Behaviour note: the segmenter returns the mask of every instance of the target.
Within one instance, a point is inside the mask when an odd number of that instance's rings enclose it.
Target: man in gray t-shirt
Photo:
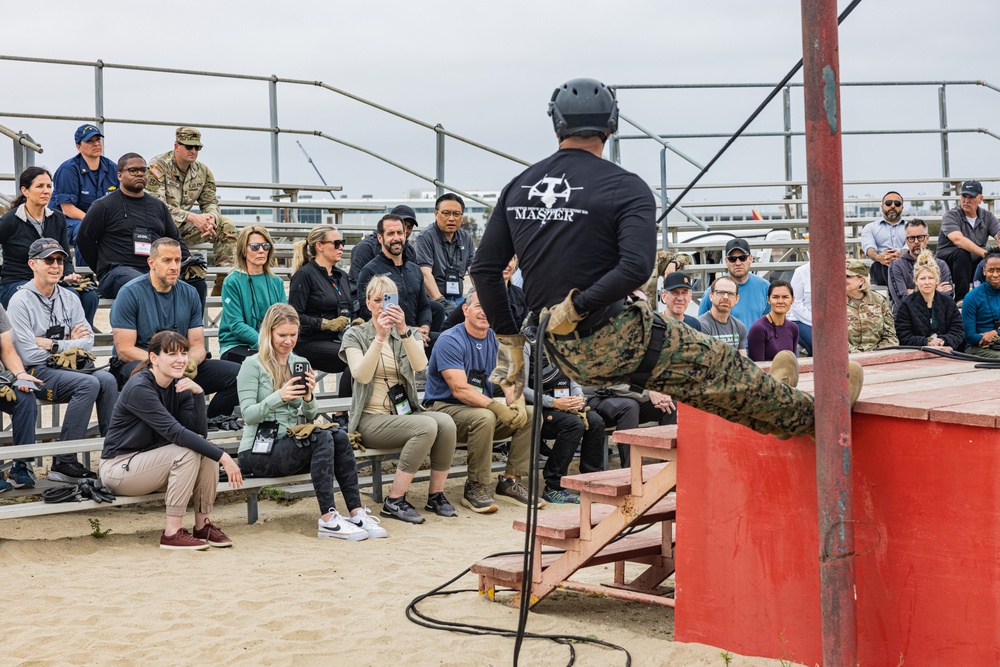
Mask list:
[[[990,211],[981,207],[983,189],[980,181],[970,180],[963,183],[961,189],[961,197],[960,204],[943,215],[936,256],[947,264],[951,271],[955,289],[954,293],[956,300],[961,301],[969,289],[975,268],[985,254],[989,238],[992,237],[1000,243],[1000,223]]]
[[[747,347],[747,330],[745,324],[738,319],[731,316],[731,311],[738,301],[739,297],[737,286],[733,279],[723,276],[715,280],[711,285],[709,297],[712,305],[710,309],[698,318],[703,333],[728,344],[745,355]]]

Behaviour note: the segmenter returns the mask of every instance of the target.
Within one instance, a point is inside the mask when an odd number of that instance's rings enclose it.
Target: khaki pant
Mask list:
[[[514,431],[499,421],[493,413],[487,409],[436,401],[428,409],[445,413],[452,417],[457,428],[457,440],[466,442],[468,451],[468,479],[473,482],[486,485],[492,482],[491,473],[492,449],[493,441],[499,439],[512,438],[506,469],[506,475],[528,476],[529,470],[532,407],[528,405],[528,423],[519,430]]]
[[[372,414],[362,414],[358,428],[364,446],[377,449],[403,447],[399,459],[398,469],[406,473],[415,474],[429,454],[433,471],[446,471],[450,469],[456,446],[456,423],[449,415],[438,412],[425,411],[408,415]]]
[[[169,444],[146,452],[122,454],[112,459],[102,459],[99,470],[101,481],[116,495],[137,496],[166,491],[166,515],[171,516],[183,516],[193,495],[195,513],[210,514],[215,501],[219,479],[219,467],[218,463],[191,450],[174,444]]]

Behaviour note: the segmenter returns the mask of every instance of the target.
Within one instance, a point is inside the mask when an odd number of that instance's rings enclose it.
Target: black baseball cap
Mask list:
[[[961,190],[961,195],[979,196],[984,192],[981,183],[976,180],[969,180],[962,183]]]
[[[405,221],[408,220],[412,221],[414,227],[419,227],[414,210],[410,207],[405,205],[398,205],[390,211],[390,214],[396,215],[400,217]]]
[[[29,248],[28,259],[45,258],[57,252],[61,253],[65,256],[68,256],[66,252],[56,239],[48,238],[40,238],[32,243]]]
[[[727,243],[725,249],[725,254],[728,256],[730,252],[735,249],[738,249],[743,251],[749,255],[751,253],[749,244],[745,239],[739,238],[734,238]]]
[[[678,271],[674,271],[663,278],[662,289],[668,291],[680,287],[691,289],[692,287],[692,281],[688,274]]]

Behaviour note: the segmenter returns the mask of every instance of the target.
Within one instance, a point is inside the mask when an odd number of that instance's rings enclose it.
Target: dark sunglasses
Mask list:
[[[49,257],[36,258],[44,261],[46,265],[51,266],[54,264],[63,265],[65,261],[65,258],[61,256],[47,256]]]
[[[919,235],[907,236],[906,239],[907,242],[918,242],[922,241],[927,238],[927,234],[922,234],[924,235]]]
[[[256,252],[262,249],[266,251],[270,251],[272,247],[271,243],[265,242],[260,243],[252,243],[248,244],[248,247],[251,251]]]
[[[200,151],[202,147],[200,146],[187,145],[182,143],[183,144],[179,144],[184,148],[188,150]]]
[[[738,262],[744,262],[750,257],[746,254],[741,254],[739,255],[731,255],[727,256],[727,261],[735,263]]]
[[[903,203],[902,200],[886,200],[882,203],[888,207],[901,207]]]
[[[345,244],[343,240],[341,239],[337,239],[339,240],[329,241],[322,241],[325,243],[332,243],[336,249],[338,249],[343,248]]]

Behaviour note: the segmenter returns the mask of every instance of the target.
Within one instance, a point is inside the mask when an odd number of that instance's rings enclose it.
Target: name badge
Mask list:
[[[279,425],[277,421],[264,421],[259,424],[253,443],[251,452],[255,454],[270,455],[276,440]]]
[[[149,231],[143,230],[133,230],[134,252],[135,255],[146,256],[150,256],[152,241],[153,243],[152,235]]]
[[[471,370],[468,374],[468,383],[480,391],[484,393],[486,392],[487,376],[484,370]]]
[[[555,398],[562,398],[570,396],[570,383],[568,378],[562,377],[555,382],[552,391],[552,396]]]
[[[395,408],[397,415],[408,415],[413,413],[405,390],[401,384],[396,384],[388,389],[388,395]]]
[[[451,270],[446,273],[445,288],[446,294],[450,296],[459,296],[462,292],[461,287],[462,283],[461,278],[456,271]]]

